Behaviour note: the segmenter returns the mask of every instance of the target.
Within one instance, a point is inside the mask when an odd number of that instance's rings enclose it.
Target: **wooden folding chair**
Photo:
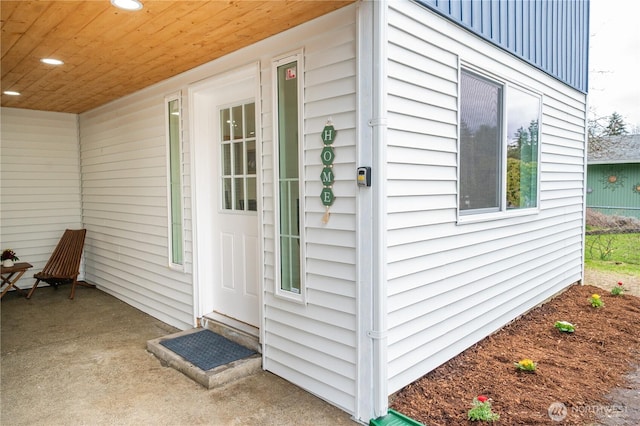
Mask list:
[[[74,298],[76,284],[92,287],[96,286],[77,281],[86,233],[86,229],[73,230],[67,229],[64,233],[45,266],[41,272],[34,274],[35,282],[32,288],[27,295],[27,300],[31,297],[41,281],[45,282],[55,287],[61,284],[72,283],[70,299]]]

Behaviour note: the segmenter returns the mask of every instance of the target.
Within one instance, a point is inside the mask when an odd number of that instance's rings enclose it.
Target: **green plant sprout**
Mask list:
[[[492,413],[491,404],[486,396],[480,395],[474,399],[472,404],[472,408],[468,412],[468,419],[472,421],[486,421],[491,422],[499,420],[500,416],[496,413]]]
[[[601,300],[601,296],[598,294],[592,294],[592,295],[589,299],[589,301],[592,307],[597,308],[603,307],[604,306],[604,302]]]
[[[554,327],[561,331],[567,333],[571,333],[575,332],[575,326],[572,324],[568,322],[564,321],[556,321],[554,325]]]
[[[623,282],[621,281],[619,281],[616,286],[612,288],[611,293],[612,295],[617,296],[623,295],[624,291],[626,290],[623,286]]]
[[[536,363],[530,359],[523,359],[518,362],[514,363],[514,364],[518,371],[535,372],[537,365],[537,363]]]

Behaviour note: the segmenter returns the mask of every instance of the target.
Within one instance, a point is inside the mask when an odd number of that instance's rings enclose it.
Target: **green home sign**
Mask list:
[[[328,221],[328,208],[333,204],[335,197],[332,190],[332,186],[335,180],[335,176],[333,172],[333,164],[335,157],[335,153],[333,147],[331,146],[335,139],[336,131],[329,121],[322,131],[321,136],[324,146],[321,152],[321,159],[324,166],[320,177],[323,185],[323,188],[320,195],[323,205],[327,208],[327,212],[325,215],[326,221]]]

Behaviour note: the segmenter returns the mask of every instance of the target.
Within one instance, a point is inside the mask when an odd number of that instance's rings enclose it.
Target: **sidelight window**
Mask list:
[[[183,231],[182,208],[182,166],[181,162],[182,154],[182,148],[181,105],[179,95],[174,95],[165,99],[166,112],[167,140],[167,164],[168,188],[169,256],[170,264],[178,266],[183,264]]]
[[[301,300],[303,292],[301,250],[303,246],[301,231],[303,228],[303,214],[301,178],[301,159],[300,155],[302,102],[301,95],[301,54],[274,61],[275,91],[275,112],[277,172],[278,242],[278,294],[292,297]]]

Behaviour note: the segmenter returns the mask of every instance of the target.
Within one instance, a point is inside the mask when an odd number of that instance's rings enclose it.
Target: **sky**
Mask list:
[[[640,134],[640,0],[590,0],[590,11],[589,102],[589,118],[609,117],[614,111],[622,115],[629,132],[635,129]],[[609,120],[603,120],[605,125]]]

